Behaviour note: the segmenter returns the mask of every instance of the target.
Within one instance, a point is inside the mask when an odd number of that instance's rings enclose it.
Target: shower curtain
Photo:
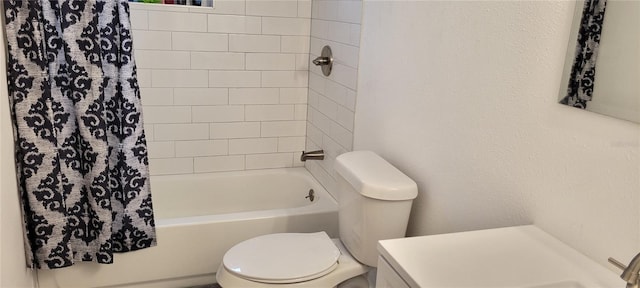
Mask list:
[[[128,3],[124,0],[3,0],[7,40],[9,97],[12,110],[16,148],[16,165],[18,174],[25,226],[25,242],[29,267],[51,269],[69,266],[78,261],[113,263],[113,253],[142,249],[156,245],[154,223],[150,190],[146,142],[141,117],[141,105],[133,55]]]
[[[596,62],[605,12],[606,4],[606,0],[586,0],[582,15],[576,48],[575,57],[570,76],[567,93],[560,103],[586,110],[588,101],[591,101],[593,94],[596,71]]]

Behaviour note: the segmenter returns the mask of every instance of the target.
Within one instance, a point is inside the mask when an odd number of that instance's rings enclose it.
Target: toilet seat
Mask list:
[[[367,273],[371,268],[358,262],[349,252],[344,246],[339,239],[332,239],[333,244],[342,252],[337,262],[337,267],[329,273],[321,277],[306,281],[284,284],[266,283],[250,280],[240,276],[226,268],[224,264],[219,265],[216,275],[217,282],[224,288],[307,288],[330,287],[334,287],[343,282],[354,277]]]
[[[223,266],[230,272],[239,277],[255,282],[279,284],[302,282],[322,277],[336,269],[341,252],[325,232],[316,233],[282,233],[265,235],[253,238],[240,243],[228,250],[223,259]]]

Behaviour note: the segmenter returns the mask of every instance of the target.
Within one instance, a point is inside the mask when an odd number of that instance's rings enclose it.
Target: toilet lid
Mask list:
[[[334,270],[337,265],[337,261],[340,255],[340,251],[324,231],[319,233],[286,233],[272,234],[256,237],[239,243],[226,252],[223,259],[223,264],[227,270],[243,278],[257,282],[272,283],[290,283],[310,280],[324,276]]]

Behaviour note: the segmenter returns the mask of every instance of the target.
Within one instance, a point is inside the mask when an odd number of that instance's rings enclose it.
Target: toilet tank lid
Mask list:
[[[364,196],[375,199],[397,201],[414,199],[417,195],[417,184],[406,175],[375,153],[371,151],[354,151],[342,154],[337,157],[334,165],[336,172],[340,175],[359,192]]]

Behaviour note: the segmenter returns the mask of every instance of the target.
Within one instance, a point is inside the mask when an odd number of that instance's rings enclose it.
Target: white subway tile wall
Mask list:
[[[298,159],[305,144],[309,74],[308,70],[312,5],[310,0],[216,0],[214,9],[209,8],[131,3],[131,16],[135,51],[152,175],[199,173],[304,166]]]
[[[305,165],[318,181],[331,193],[336,197],[336,176],[333,165],[337,156],[353,149],[353,132],[359,58],[360,28],[362,5],[362,0],[312,0],[310,52],[310,61],[319,56],[322,46],[331,45],[334,61],[332,74],[328,77],[324,76],[319,68],[307,62],[309,68],[308,83],[309,87],[306,126],[306,150],[324,149],[325,153],[325,161],[307,161]],[[281,44],[286,47],[291,40],[288,39]],[[278,27],[271,21],[267,21],[271,27]]]

